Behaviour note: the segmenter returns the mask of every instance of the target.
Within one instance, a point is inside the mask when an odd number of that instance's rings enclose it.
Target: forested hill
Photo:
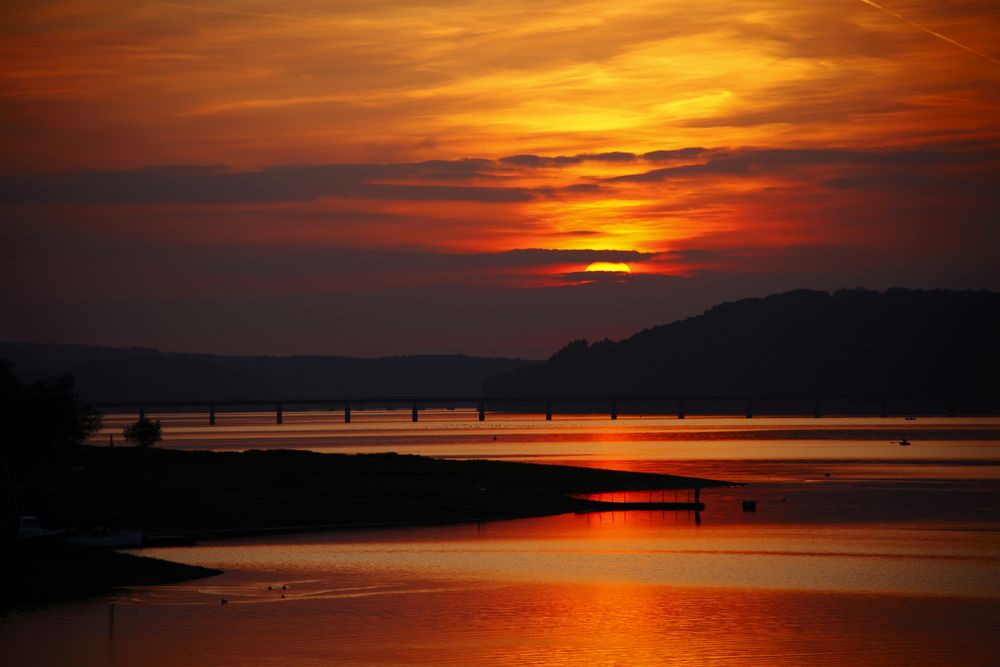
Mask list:
[[[0,357],[14,361],[18,373],[27,381],[63,374],[73,374],[80,396],[92,402],[163,401],[234,399],[300,399],[345,397],[479,395],[486,377],[530,363],[520,359],[471,357],[459,355],[437,355],[366,358],[323,356],[301,356],[279,357],[165,353],[150,348],[120,348],[80,345],[56,345],[21,343],[0,343]]]
[[[883,292],[854,289],[832,293],[803,290],[721,304],[698,316],[648,329],[620,342],[604,341],[589,345],[583,339],[572,342],[546,361],[500,374],[486,381],[486,395],[574,395],[769,394],[898,393],[996,393],[1000,388],[1000,294],[986,291],[913,290],[893,289]]]

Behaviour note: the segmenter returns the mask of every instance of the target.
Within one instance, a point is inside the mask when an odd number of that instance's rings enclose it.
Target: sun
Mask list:
[[[626,273],[631,273],[631,269],[626,263],[620,262],[609,262],[597,261],[599,262],[594,262],[587,266],[585,270],[587,272],[603,272]]]

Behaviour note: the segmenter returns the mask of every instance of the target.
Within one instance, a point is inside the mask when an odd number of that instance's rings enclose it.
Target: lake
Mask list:
[[[393,451],[447,457],[498,458],[701,476],[740,482],[747,486],[704,490],[705,512],[611,512],[444,526],[340,531],[208,542],[192,547],[145,549],[140,553],[225,570],[224,575],[177,585],[124,589],[110,597],[6,611],[0,631],[0,663],[14,665],[225,665],[434,664],[996,665],[1000,659],[1000,418],[740,418],[577,415],[546,421],[535,415],[490,415],[482,423],[471,410],[425,410],[413,424],[408,410],[356,410],[349,425],[335,411],[286,412],[280,426],[272,413],[220,413],[214,427],[203,413],[162,415],[166,447],[224,449],[290,447],[339,452]],[[685,491],[615,493],[614,500],[683,499]],[[118,414],[93,441],[103,443],[136,416]],[[757,500],[757,512],[742,512],[742,500]]]

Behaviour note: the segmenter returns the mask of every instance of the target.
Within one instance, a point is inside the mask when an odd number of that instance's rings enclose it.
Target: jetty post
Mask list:
[[[215,426],[216,422],[216,415],[215,404],[209,406],[209,426]]]
[[[552,421],[552,403],[551,399],[546,401],[546,421]]]
[[[618,420],[618,412],[617,399],[612,398],[610,408],[610,420]]]
[[[751,398],[747,398],[746,401],[746,415],[745,415],[748,419],[753,417],[753,402]]]
[[[411,407],[411,418],[412,422],[418,422],[418,405],[416,401],[413,401]]]
[[[677,398],[677,419],[685,419],[686,415],[685,406],[685,398]]]
[[[350,401],[344,401],[344,423],[351,423],[351,406]]]
[[[282,404],[278,403],[276,406],[276,424],[283,424],[283,411]]]
[[[478,419],[480,422],[485,421],[485,401],[481,400],[478,403]]]

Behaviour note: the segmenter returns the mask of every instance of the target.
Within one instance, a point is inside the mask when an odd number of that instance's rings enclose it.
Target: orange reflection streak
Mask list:
[[[196,605],[169,590],[140,593],[138,599],[118,599],[115,630],[110,642],[93,640],[95,629],[107,626],[107,603],[67,605],[44,614],[15,616],[0,632],[9,652],[32,664],[58,663],[69,652],[91,665],[106,662],[110,649],[116,662],[164,667],[197,660],[210,664],[279,663],[294,666],[335,662],[345,664],[397,664],[409,662],[498,665],[545,663],[553,665],[605,664],[656,665],[784,665],[808,662],[883,664],[990,663],[995,647],[985,621],[997,612],[995,600],[832,594],[602,584],[562,585],[540,584],[454,586],[454,581],[373,579],[355,575],[326,582],[330,598],[293,595],[260,604],[229,604],[225,614],[218,610],[217,596],[202,595]],[[215,584],[231,596],[263,588],[270,579],[229,578]],[[291,590],[316,586],[295,576]]]

